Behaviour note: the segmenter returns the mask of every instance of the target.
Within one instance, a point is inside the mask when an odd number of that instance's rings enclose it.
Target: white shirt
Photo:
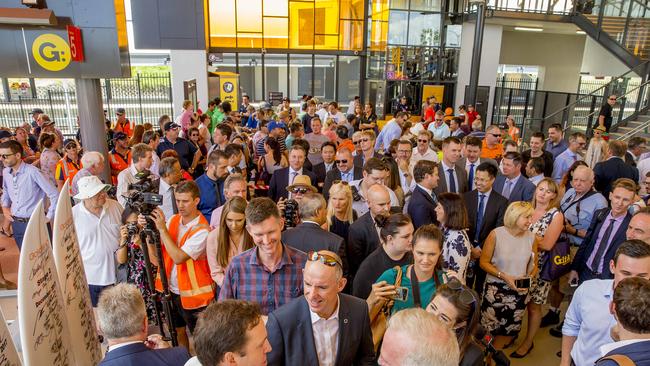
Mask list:
[[[128,190],[128,185],[136,182],[139,180],[134,176],[139,173],[132,163],[129,167],[123,170],[118,174],[117,181],[116,197],[118,202],[124,207],[126,206],[126,199],[122,196],[127,194]]]
[[[200,230],[186,240],[184,245],[180,249],[188,255],[193,261],[205,256],[206,240],[209,233],[207,228]],[[170,291],[176,294],[180,294],[177,275],[176,265],[174,265],[170,274],[169,283]],[[182,238],[185,233],[194,226],[198,225],[200,215],[195,218],[186,225],[183,224],[181,219],[179,226],[178,239]],[[171,219],[167,219],[167,227],[169,230],[169,224]]]
[[[152,154],[152,164],[149,170],[150,170],[152,174],[153,174],[157,177],[160,177],[159,173],[160,159],[155,151],[153,151]]]
[[[473,181],[469,181],[469,175],[471,166],[473,163],[474,175],[472,176],[476,177],[476,171],[477,167],[481,164],[481,159],[479,158],[475,161],[477,162],[472,162],[467,159],[466,158],[466,162],[465,169],[467,173],[468,183],[468,188],[470,191],[474,189],[474,183]]]
[[[545,178],[543,174],[539,174],[539,175],[532,177],[529,178],[529,181],[533,183],[536,187],[538,183]]]
[[[83,203],[79,203],[72,208],[72,213],[80,248],[80,252],[84,266],[88,284],[102,286],[114,284],[116,280],[116,265],[115,252],[120,244],[120,235],[121,219],[123,208],[117,201],[108,198],[99,217],[88,211]]]
[[[309,309],[311,318],[312,328],[316,350],[320,366],[331,366],[335,365],[338,348],[339,322],[339,316],[340,300],[339,298],[335,312],[327,319],[322,318],[317,314],[313,312]]]
[[[416,184],[414,179],[413,176],[413,164],[409,164],[408,171],[408,172],[405,172],[398,168],[399,172],[400,184],[404,193],[406,194],[414,189]],[[411,183],[407,185],[407,180],[405,176],[406,173],[410,174]]]
[[[452,193],[459,193],[460,193],[459,181],[458,176],[456,172],[455,167],[448,167],[444,161],[442,161],[441,164],[446,182],[447,186],[447,191],[449,192],[453,192],[451,191],[450,182],[450,174],[448,170],[448,169],[452,169],[452,173],[454,178],[455,185],[455,189],[456,191]]]
[[[437,163],[439,162],[438,156],[435,151],[429,148],[427,150],[424,154],[420,154],[416,146],[413,150],[411,160],[411,162],[414,166],[418,161],[423,160],[428,160]]]
[[[636,343],[645,342],[649,340],[647,339],[632,339],[630,340],[626,340],[605,344],[601,346],[600,347],[601,357],[604,356],[614,350],[622,347]]]
[[[141,341],[129,341],[131,342],[126,342],[110,346],[107,351],[108,352],[113,351],[122,347],[127,346],[133,344],[140,343],[144,343]]]
[[[334,167],[334,162],[333,162],[329,164],[324,162],[325,170],[326,170],[326,174],[330,172],[329,171]]]
[[[637,163],[637,168],[639,172],[639,182],[638,182],[641,188],[641,192],[642,194],[646,194],[650,193],[645,190],[645,184],[644,184],[646,176],[647,173],[650,172],[650,158],[646,158],[639,161],[638,165]]]
[[[319,117],[321,121],[321,125],[324,125],[326,120],[329,115],[329,113],[326,109],[322,108],[315,113],[319,116]]]
[[[170,219],[173,214],[173,202],[172,204],[173,197],[172,193],[174,188],[168,184],[162,179],[160,179],[159,188],[159,194],[163,196],[163,203],[158,207],[162,210],[164,214],[166,219]]]

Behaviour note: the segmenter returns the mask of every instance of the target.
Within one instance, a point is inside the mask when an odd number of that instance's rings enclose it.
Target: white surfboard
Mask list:
[[[66,180],[58,199],[54,220],[53,231],[53,253],[59,280],[61,286],[71,339],[73,339],[72,350],[77,365],[97,365],[102,359],[100,345],[97,338],[95,320],[93,312],[84,268],[80,253],[79,245],[72,214],[72,207],[69,192],[69,180]]]
[[[41,200],[32,214],[27,226],[20,255],[18,278],[18,313],[22,354],[25,365],[60,366],[74,365],[74,359],[62,295],[55,266],[43,209],[43,201]]]
[[[20,366],[21,362],[13,341],[5,319],[3,314],[0,309],[0,365],[7,366]]]

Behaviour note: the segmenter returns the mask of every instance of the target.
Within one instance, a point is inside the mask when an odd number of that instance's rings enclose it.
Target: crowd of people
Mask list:
[[[2,181],[3,234],[14,237],[19,249],[30,214],[42,198],[46,200],[46,216],[51,220],[64,182],[68,179],[74,200],[73,217],[99,331],[109,346],[103,364],[256,365],[500,365],[500,359],[528,357],[542,327],[561,339],[560,365],[614,365],[622,356],[642,365],[650,359],[650,211],[650,161],[642,136],[623,141],[608,139],[600,123],[590,139],[580,131],[567,134],[557,123],[524,139],[513,118],[485,127],[472,106],[460,106],[452,117],[431,97],[419,119],[404,107],[382,126],[371,106],[355,97],[344,114],[337,102],[324,103],[306,95],[294,106],[287,97],[276,108],[265,102],[254,108],[246,95],[240,107],[218,99],[209,102],[205,113],[186,100],[178,117],[161,116],[157,124],[134,125],[119,108],[115,122],[106,124],[110,155],[82,150],[81,139],[65,139],[41,109],[33,110],[34,121],[11,131],[0,130],[0,160],[4,166]],[[133,199],[142,181],[153,181],[163,203],[146,213]],[[154,332],[171,332],[170,323],[181,347],[172,347]],[[163,313],[159,292],[171,293],[171,313]],[[560,306],[565,296],[571,302],[562,321]],[[110,181],[102,180],[105,164],[110,165]],[[3,277],[0,269],[0,286],[16,287]],[[502,350],[517,345],[506,357]],[[160,240],[160,252],[152,241]]]

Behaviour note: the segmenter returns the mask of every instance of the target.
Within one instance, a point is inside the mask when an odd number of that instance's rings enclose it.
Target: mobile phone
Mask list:
[[[531,284],[531,280],[530,277],[525,277],[527,278],[516,279],[515,282],[515,286],[518,288],[530,288]]]
[[[393,297],[394,300],[402,301],[406,301],[408,297],[408,288],[404,287],[397,287],[396,289],[396,293]]]

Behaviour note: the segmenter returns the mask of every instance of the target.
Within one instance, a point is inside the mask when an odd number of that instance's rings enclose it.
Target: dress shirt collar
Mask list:
[[[161,178],[159,182],[160,182],[159,184],[160,192],[166,193],[167,192],[171,189],[174,188],[168,184],[165,180]]]
[[[487,192],[483,193],[477,190],[478,197],[478,201],[476,202],[480,201],[480,196],[483,195],[485,196],[485,199],[484,204],[486,204],[489,199],[490,195],[492,191],[492,189],[491,189]]]
[[[14,175],[22,174],[24,172],[26,163],[25,162],[21,162],[19,167],[17,171],[13,171],[15,170],[12,168],[10,170],[11,174]]]
[[[538,174],[540,175],[534,176],[529,178],[530,181],[536,185],[543,179],[544,179],[544,175],[542,174]]]
[[[475,169],[481,164],[481,160],[480,157],[475,161],[477,162],[472,162],[468,160],[470,159],[466,159],[466,170],[468,170],[470,165],[473,164],[474,164],[474,169]]]
[[[280,262],[276,268],[276,270],[281,269],[284,265],[293,264],[293,260],[291,258],[288,251],[288,247],[281,243],[282,253]],[[256,247],[251,253],[249,264],[260,266],[265,268],[259,259],[258,253],[260,249]]]
[[[428,189],[423,186],[419,184],[416,185],[421,188],[423,190],[428,194],[430,195],[428,196],[432,196],[433,191]]]
[[[322,318],[317,314],[310,309],[312,308],[309,308],[311,323],[314,324],[320,320],[323,319],[323,320],[327,320],[338,319],[339,315],[340,305],[340,299],[337,295],[337,305],[335,310],[333,314],[327,319]]]
[[[455,170],[453,166],[447,166],[447,165],[444,160],[441,160],[441,162],[444,172],[447,173],[448,171],[448,169],[453,169]]]
[[[117,349],[127,346],[132,344],[143,343],[142,341],[129,341],[131,342],[126,342],[113,345],[108,347],[108,348],[107,352],[114,351]]]
[[[290,177],[292,173],[297,173],[297,175],[302,175],[303,173],[303,167],[302,167],[298,170],[297,171],[295,170],[291,167],[289,167],[289,171]]]
[[[614,350],[625,346],[637,343],[650,341],[650,339],[645,338],[647,339],[636,339],[626,340],[610,343],[600,346],[600,351],[602,356],[604,356]]]
[[[521,176],[521,174],[520,173],[517,177],[510,179],[506,177],[506,181],[510,181],[511,182],[511,186],[510,189],[512,190],[517,183]]]
[[[328,172],[333,168],[335,163],[334,162],[330,163],[329,164],[324,162],[324,164],[326,172]]]
[[[187,224],[183,224],[182,219],[180,221],[180,225],[189,229],[189,228],[193,227],[199,223],[200,215],[197,215],[197,217],[193,219],[189,222]]]
[[[320,224],[314,221],[308,220],[302,220],[302,223],[307,224],[305,223],[309,223],[317,226],[320,227]]]

